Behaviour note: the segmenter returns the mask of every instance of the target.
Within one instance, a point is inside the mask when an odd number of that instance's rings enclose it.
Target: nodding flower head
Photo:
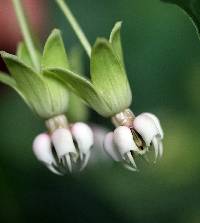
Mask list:
[[[90,151],[93,145],[93,133],[90,127],[84,123],[78,122],[73,124],[68,127],[67,121],[65,116],[59,116],[51,119],[46,122],[47,128],[49,129],[49,133],[42,133],[36,137],[33,143],[33,151],[35,155],[38,160],[45,164],[48,169],[57,174],[63,175],[69,171],[70,172],[78,170],[83,170],[86,166],[88,162],[90,155]]]
[[[163,148],[162,141],[164,134],[158,118],[154,115],[150,113],[143,113],[135,117],[131,111],[128,109],[118,114],[112,118],[113,123],[118,126],[113,132],[109,132],[106,136],[104,140],[104,148],[106,152],[113,160],[118,161],[123,161],[125,167],[133,171],[137,170],[137,166],[134,159],[138,155],[143,156],[151,150],[151,145],[153,145],[155,152],[155,157],[154,162],[156,162],[157,158],[162,156],[163,152]]]

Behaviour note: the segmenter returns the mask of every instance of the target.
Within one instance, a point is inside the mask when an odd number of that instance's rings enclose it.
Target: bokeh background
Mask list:
[[[160,118],[165,132],[164,147],[165,151],[163,159],[155,166],[142,164],[140,173],[133,173],[125,170],[110,160],[102,160],[92,164],[82,173],[71,176],[59,177],[52,174],[36,160],[32,153],[31,146],[33,138],[45,129],[43,121],[34,116],[18,96],[10,89],[0,84],[0,222],[44,222],[71,222],[75,223],[88,222],[124,222],[148,223],[153,222],[167,222],[196,223],[200,222],[200,115],[200,44],[194,28],[189,20],[180,9],[175,6],[162,3],[158,0],[67,0],[92,44],[97,36],[108,36],[113,24],[119,20],[123,20],[122,38],[127,71],[134,97],[133,98],[132,110],[137,114],[146,111],[154,113]],[[77,45],[78,41],[61,12],[53,1],[47,0],[25,0],[27,13],[42,42],[47,37],[51,29],[56,27],[62,30],[67,50]],[[0,0],[0,48],[9,52],[14,52],[20,37],[10,0]],[[88,122],[97,124],[105,128],[112,129],[109,121],[99,117],[95,112],[91,112]],[[86,74],[89,68],[87,56],[83,53]],[[6,69],[1,62],[1,70]]]

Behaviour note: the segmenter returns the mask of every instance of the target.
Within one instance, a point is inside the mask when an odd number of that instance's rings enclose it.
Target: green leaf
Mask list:
[[[102,94],[104,99],[110,107],[113,114],[120,112],[129,107],[132,99],[132,96],[128,80],[124,68],[115,54],[112,48],[110,43],[105,39],[97,39],[97,40],[92,50],[91,61],[90,70],[91,68],[91,78],[95,88]]]
[[[24,42],[20,42],[18,45],[16,54],[17,56],[22,62],[31,67],[34,69],[34,64],[33,66],[32,60],[30,56],[29,52]],[[36,50],[38,58],[41,59],[41,55],[39,51],[37,50]]]
[[[49,36],[45,44],[43,53],[42,62],[42,68],[44,69],[52,67],[64,68],[68,69],[69,68],[69,64],[66,52],[65,51],[64,44],[61,36],[61,32],[57,29],[54,29]]]
[[[16,82],[18,87],[28,101],[28,102],[32,107],[35,112],[41,117],[43,118],[47,118],[51,117],[53,111],[51,100],[49,96],[49,92],[44,82],[44,81],[43,77],[39,74],[38,74],[31,68],[27,66],[22,62],[15,56],[7,53],[5,52],[1,52],[1,55],[8,68],[9,71],[12,75]]]
[[[178,6],[186,12],[190,18],[192,22],[196,28],[199,37],[200,39],[200,1],[198,0],[161,0],[161,1],[178,5]]]
[[[122,22],[117,22],[114,26],[111,32],[110,36],[109,41],[111,44],[114,51],[122,65],[124,65],[123,52],[121,42],[121,37],[120,33],[122,24]]]
[[[45,75],[53,77],[63,81],[67,87],[69,89],[75,94],[84,100],[86,103],[100,114],[105,117],[109,116],[112,112],[106,104],[105,102],[99,94],[94,87],[91,82],[77,74],[76,74],[69,70],[58,68],[52,68],[47,70],[43,70],[44,74]]]

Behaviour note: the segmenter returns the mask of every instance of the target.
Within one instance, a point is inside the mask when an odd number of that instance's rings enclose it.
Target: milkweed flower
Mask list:
[[[79,170],[83,170],[86,166],[88,162],[90,155],[92,146],[94,142],[92,129],[87,124],[80,122],[78,122],[69,126],[68,125],[66,117],[64,115],[62,116],[56,117],[47,121],[46,123],[48,130],[49,128],[49,133],[43,133],[38,135],[35,139],[33,143],[33,151],[37,159],[42,162],[45,166],[53,172],[62,175],[66,173]]]
[[[135,162],[135,158],[138,154],[142,156],[149,152],[152,144],[155,151],[155,158],[154,162],[156,162],[157,158],[162,156],[163,152],[163,148],[162,141],[164,136],[162,128],[158,119],[156,116],[150,113],[143,113],[135,117],[131,111],[127,109],[123,112],[113,117],[113,121],[116,125],[120,125],[112,132],[109,132],[106,136],[104,140],[104,147],[105,151],[113,160],[118,161],[122,161],[127,168],[131,170],[137,170],[137,166]]]

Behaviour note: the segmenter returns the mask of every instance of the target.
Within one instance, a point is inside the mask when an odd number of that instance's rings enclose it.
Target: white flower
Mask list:
[[[122,161],[127,168],[131,170],[138,170],[134,159],[138,155],[144,156],[148,152],[151,145],[153,145],[155,150],[155,161],[157,160],[158,154],[160,158],[163,153],[163,149],[162,140],[164,135],[159,121],[157,117],[150,113],[143,113],[138,116],[134,118],[132,123],[132,127],[128,126],[120,126],[115,129],[114,132],[109,132],[106,136],[104,140],[104,148],[106,152],[113,160],[118,161]]]
[[[38,135],[35,139],[33,143],[33,151],[37,159],[42,162],[53,172],[59,174],[64,174],[68,171],[73,172],[71,171],[78,170],[83,170],[87,164],[90,156],[90,150],[93,145],[93,133],[89,126],[83,123],[78,122],[72,125],[71,131],[67,128],[57,128],[50,134],[45,133]],[[55,148],[55,153],[54,151]]]

